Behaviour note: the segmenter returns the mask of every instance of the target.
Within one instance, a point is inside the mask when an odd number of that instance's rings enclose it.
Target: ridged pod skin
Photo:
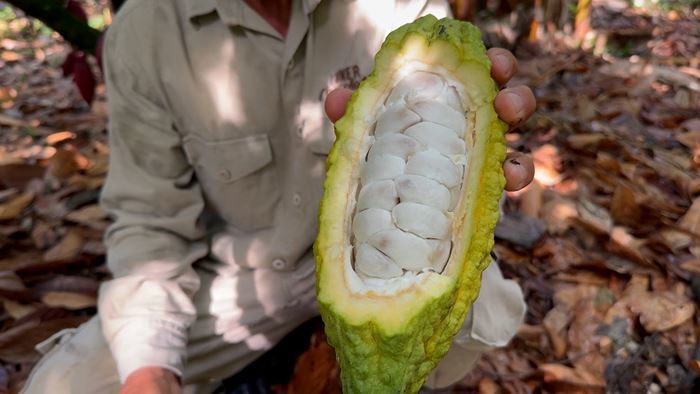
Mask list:
[[[490,64],[478,29],[469,23],[446,19],[437,20],[434,16],[428,15],[397,29],[388,36],[375,58],[375,68],[354,93],[343,117],[336,124],[336,141],[328,157],[324,193],[319,212],[319,231],[314,248],[316,258],[317,292],[320,309],[330,343],[334,346],[340,365],[344,393],[416,393],[429,373],[446,353],[479,291],[482,272],[490,261],[489,253],[493,245],[493,231],[499,216],[498,202],[505,183],[502,166],[506,151],[504,134],[507,128],[494,111],[493,102],[498,90],[490,75]],[[367,114],[373,113],[391,88],[390,82],[395,71],[411,59],[446,69],[451,77],[465,87],[466,104],[473,119],[473,143],[462,189],[462,196],[452,224],[453,250],[445,272],[422,274],[419,281],[392,294],[355,291],[351,283],[358,284],[349,267],[351,255],[350,232],[359,167],[365,148],[363,144],[371,127]]]

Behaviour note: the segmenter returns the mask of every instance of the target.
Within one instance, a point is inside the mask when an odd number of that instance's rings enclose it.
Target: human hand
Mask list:
[[[527,86],[521,85],[502,89],[497,96],[494,103],[494,107],[500,118],[512,127],[516,127],[526,121],[533,113],[536,107],[535,96]],[[508,154],[503,167],[506,180],[505,190],[514,191],[522,189],[530,183],[534,176],[534,166],[531,156],[517,152],[513,152]],[[517,61],[510,51],[500,48],[492,48],[487,52],[492,64],[491,77],[500,85],[505,85],[517,71]],[[331,91],[327,96],[325,102],[325,109],[330,121],[335,122],[343,116],[348,101],[352,93],[350,89],[341,88]]]
[[[144,367],[136,370],[130,374],[122,385],[120,390],[120,394],[181,394],[182,390],[177,376],[171,371],[167,369],[159,367]]]

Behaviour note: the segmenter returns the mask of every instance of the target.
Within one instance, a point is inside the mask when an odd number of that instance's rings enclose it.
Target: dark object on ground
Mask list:
[[[275,392],[271,387],[275,385],[283,385],[290,381],[299,356],[309,347],[311,335],[323,325],[319,316],[304,323],[289,334],[273,348],[238,373],[226,379],[222,383],[213,393],[218,394],[271,394]]]

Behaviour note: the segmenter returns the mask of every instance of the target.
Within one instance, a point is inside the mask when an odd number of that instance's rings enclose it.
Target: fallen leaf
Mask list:
[[[55,154],[51,158],[47,167],[47,175],[59,180],[63,180],[67,179],[77,172],[80,167],[79,166],[76,151],[63,149],[57,149]]]
[[[648,252],[645,247],[646,241],[636,238],[629,233],[626,228],[619,226],[615,226],[610,233],[610,241],[608,248],[613,252],[629,258],[637,262],[647,265],[651,263],[648,257]]]
[[[104,231],[108,227],[109,223],[103,219],[107,217],[106,213],[102,210],[98,204],[91,204],[93,205],[88,205],[75,211],[68,213],[65,217],[66,220],[85,225],[93,229],[100,231]]]
[[[612,230],[613,224],[612,219],[608,211],[603,208],[584,198],[583,198],[578,201],[577,208],[578,215],[577,220],[596,233],[607,234]]]
[[[600,388],[602,393],[602,389],[605,385],[605,383],[591,374],[585,371],[579,371],[569,367],[559,364],[546,363],[539,366],[539,370],[544,374],[544,381],[549,383],[554,382],[564,383],[585,388]]]
[[[8,314],[13,318],[17,320],[29,315],[37,310],[37,307],[31,304],[26,304],[20,303],[12,300],[5,299],[3,302],[3,307]]]
[[[583,149],[588,147],[592,145],[597,145],[607,137],[603,134],[597,133],[591,133],[589,134],[583,133],[579,134],[574,134],[567,137],[567,143],[571,148],[576,149]]]
[[[14,271],[36,264],[41,261],[41,254],[36,251],[30,251],[24,252],[16,253],[10,256],[0,258],[0,270],[9,270]]]
[[[46,137],[46,143],[49,145],[55,145],[59,143],[74,139],[76,138],[76,134],[70,131],[62,131],[56,132],[51,134]]]
[[[678,223],[679,227],[687,230],[699,236],[700,236],[700,196],[693,201],[691,206],[685,214],[679,219]]]
[[[677,326],[692,318],[695,312],[695,305],[692,301],[673,293],[666,292],[662,293],[651,293],[647,298],[644,303],[636,303],[632,310],[640,314],[640,322],[648,332],[660,331],[665,331]]]
[[[40,249],[45,249],[50,246],[55,244],[58,238],[54,227],[43,221],[39,221],[32,230],[31,234],[31,238],[35,246]]]
[[[27,208],[34,198],[34,194],[27,191],[5,203],[0,204],[0,220],[5,220],[16,219],[21,213],[25,208]]]
[[[16,52],[12,51],[6,51],[8,50],[4,51],[0,54],[0,59],[7,62],[15,62],[23,59],[22,55]]]
[[[543,320],[542,323],[548,334],[554,353],[554,358],[561,358],[566,355],[567,347],[567,334],[566,329],[571,320],[571,316],[567,308],[560,306],[554,308],[549,311]]]
[[[91,165],[86,169],[85,173],[89,176],[102,176],[106,174],[108,170],[109,160],[109,156],[106,154],[99,154],[91,160]]]
[[[657,241],[665,246],[670,250],[675,253],[682,249],[687,247],[691,244],[692,238],[691,236],[684,232],[668,228],[666,228],[651,236],[651,238]]]
[[[484,378],[480,380],[478,386],[478,390],[479,394],[496,394],[500,393],[500,389],[496,382],[488,377],[484,377]]]
[[[12,271],[0,271],[0,291],[22,291],[26,289],[25,285],[20,277]]]
[[[100,176],[99,177],[87,176],[79,174],[75,174],[66,181],[67,185],[78,187],[84,189],[97,189],[101,187],[104,183],[104,178]]]
[[[66,234],[61,240],[61,241],[46,252],[43,256],[44,261],[49,262],[47,261],[68,260],[77,257],[83,249],[84,239],[80,233],[73,229],[69,229]]]
[[[683,269],[687,271],[695,273],[695,274],[700,275],[700,259],[696,258],[695,259],[687,260],[680,263],[679,266]]]
[[[69,292],[47,292],[41,297],[41,301],[46,305],[52,307],[61,307],[74,310],[97,306],[97,298],[88,294]]]
[[[547,227],[548,233],[554,235],[564,234],[572,225],[572,219],[576,218],[578,215],[577,207],[575,202],[567,198],[556,196],[556,197],[546,202],[541,209],[543,219]]]
[[[319,333],[315,333],[311,339],[311,345],[308,350],[299,357],[294,374],[283,391],[289,394],[341,394],[339,379],[339,368],[336,362],[335,353]]]
[[[0,184],[8,188],[15,188],[23,190],[26,189],[28,184],[34,179],[41,179],[45,172],[45,168],[39,165],[21,164],[7,164],[3,165],[0,165]]]
[[[696,147],[700,146],[700,130],[694,130],[696,131],[691,131],[684,133],[677,133],[675,136],[676,140],[681,143],[687,147],[692,149]]]
[[[15,188],[9,188],[11,189],[0,190],[0,203],[2,203],[8,200],[12,197],[16,196],[19,192],[20,191]]]
[[[639,201],[636,196],[634,191],[630,188],[624,185],[620,184],[616,188],[611,201],[610,214],[618,223],[634,225],[641,219],[641,209],[639,205]]]

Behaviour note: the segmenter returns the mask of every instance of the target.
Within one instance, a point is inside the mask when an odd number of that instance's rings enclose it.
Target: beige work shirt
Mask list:
[[[388,33],[395,28],[429,12],[441,18],[449,12],[446,1],[340,0],[295,0],[286,39],[277,32],[255,12],[240,0],[131,0],[119,12],[107,35],[104,52],[110,120],[110,169],[102,196],[102,205],[116,220],[106,234],[108,266],[115,276],[100,289],[99,309],[104,335],[115,358],[121,379],[140,367],[157,364],[182,374],[188,328],[197,317],[192,298],[200,285],[195,266],[204,257],[223,266],[292,271],[303,256],[308,256],[317,231],[317,209],[322,193],[325,161],[334,138],[332,125],[323,114],[323,100],[328,91],[341,86],[353,88],[372,70],[373,56]]]

